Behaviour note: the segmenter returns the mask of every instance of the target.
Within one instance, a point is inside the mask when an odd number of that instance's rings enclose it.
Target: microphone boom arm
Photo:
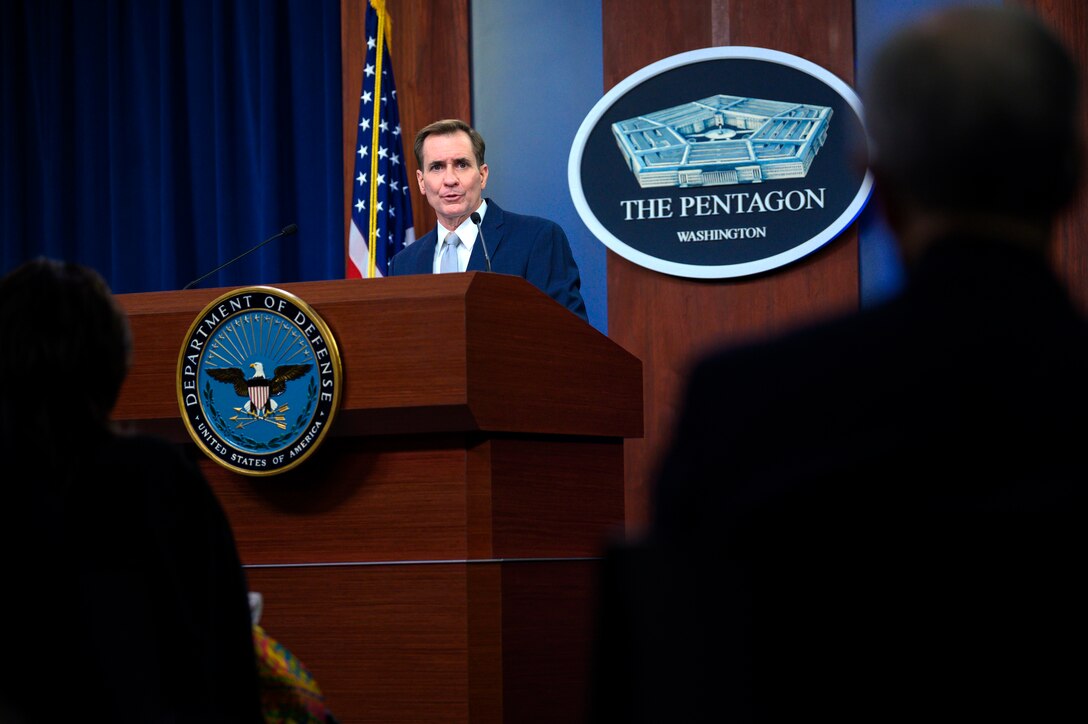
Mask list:
[[[292,223],[285,227],[279,232],[270,237],[254,247],[246,251],[185,285],[182,289],[186,290],[249,254],[253,252],[274,240],[297,232],[298,228],[297,224]]]
[[[479,213],[474,211],[470,216],[470,220],[477,226],[478,234],[485,259],[486,265],[486,269],[489,273],[492,271],[491,262],[481,226],[481,217]]]

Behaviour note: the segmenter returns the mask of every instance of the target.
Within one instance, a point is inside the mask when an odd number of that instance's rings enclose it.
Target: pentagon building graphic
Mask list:
[[[804,177],[826,138],[832,112],[830,107],[723,95],[715,96],[613,123],[612,131],[629,167],[642,188],[668,186],[686,187],[735,184]]]

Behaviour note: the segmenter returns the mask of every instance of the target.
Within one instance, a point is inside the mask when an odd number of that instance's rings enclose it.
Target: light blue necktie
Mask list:
[[[457,248],[460,243],[459,239],[455,233],[451,232],[445,239],[442,253],[440,261],[440,273],[455,272],[459,272],[459,267],[457,253]]]

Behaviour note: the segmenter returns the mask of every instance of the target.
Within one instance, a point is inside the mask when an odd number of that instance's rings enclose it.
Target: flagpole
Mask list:
[[[376,11],[378,20],[374,94],[374,108],[372,120],[372,136],[371,149],[378,148],[381,114],[381,91],[384,49],[388,17],[383,0],[370,0],[371,7]],[[368,278],[374,278],[376,269],[377,241],[377,193],[378,153],[371,153],[371,173],[368,240]]]

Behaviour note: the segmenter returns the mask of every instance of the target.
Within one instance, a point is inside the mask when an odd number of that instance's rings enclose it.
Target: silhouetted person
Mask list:
[[[155,438],[123,434],[113,429],[109,417],[129,368],[131,341],[127,320],[99,274],[79,265],[40,259],[26,263],[0,279],[0,444],[4,466],[0,534],[2,638],[0,649],[0,723],[89,722],[216,724],[262,722],[246,584],[228,521],[201,472],[172,445]]]
[[[700,361],[691,375],[672,443],[657,474],[651,531],[643,544],[614,550],[607,559],[593,712],[599,721],[983,721],[1012,717],[1026,722],[1083,717],[1084,596],[1078,579],[1085,549],[1085,411],[1088,407],[1088,329],[1046,261],[1055,218],[1077,190],[1081,150],[1075,65],[1053,35],[1034,17],[1005,7],[948,10],[899,33],[880,52],[864,95],[876,196],[900,242],[909,275],[905,291],[885,304],[759,345],[720,351]]]

